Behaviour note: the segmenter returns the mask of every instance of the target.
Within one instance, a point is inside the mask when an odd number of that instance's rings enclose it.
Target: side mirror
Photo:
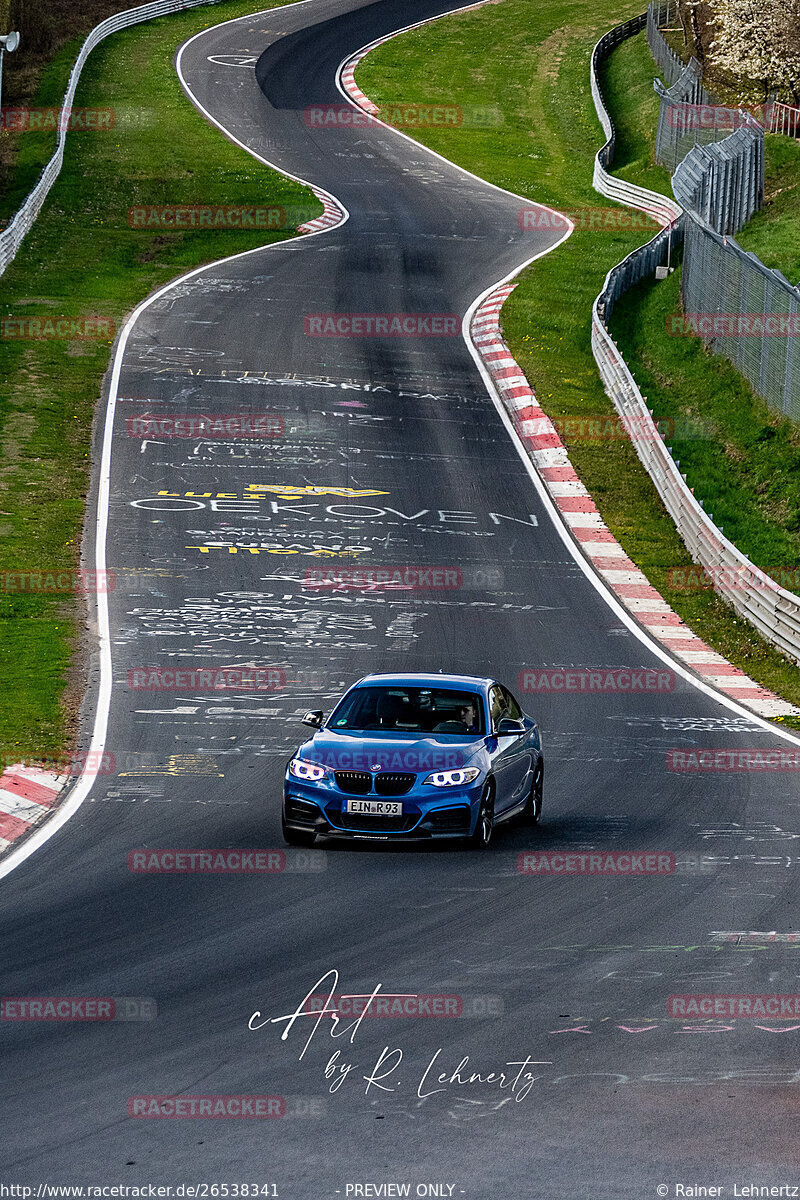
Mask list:
[[[526,734],[526,727],[522,721],[509,718],[502,718],[498,724],[497,731],[497,736],[510,736],[514,737]]]
[[[317,729],[321,728],[323,722],[324,714],[322,710],[314,710],[305,714],[305,715],[302,719],[302,724]]]

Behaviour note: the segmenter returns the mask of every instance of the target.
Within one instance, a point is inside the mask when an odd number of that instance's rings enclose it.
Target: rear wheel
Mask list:
[[[540,759],[535,770],[534,778],[526,806],[522,814],[523,820],[530,825],[537,825],[540,821],[542,809],[544,769],[543,763]]]
[[[477,822],[475,830],[468,840],[471,847],[477,849],[484,849],[488,847],[492,838],[494,826],[494,795],[492,785],[487,782],[481,797]]]

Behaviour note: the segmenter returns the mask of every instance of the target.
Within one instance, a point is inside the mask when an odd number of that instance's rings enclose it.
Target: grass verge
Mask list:
[[[127,313],[152,290],[192,267],[293,235],[291,229],[272,233],[213,230],[168,231],[130,228],[127,214],[132,206],[181,204],[296,205],[317,216],[323,209],[309,191],[262,166],[204,121],[181,91],[172,61],[178,45],[197,30],[252,11],[252,0],[237,0],[161,19],[113,35],[92,54],[84,69],[75,104],[125,111],[130,121],[110,131],[70,135],[64,167],[36,224],[2,281],[3,318],[100,316],[119,328]],[[89,484],[91,427],[112,340],[26,340],[3,337],[0,348],[0,572],[72,571],[77,567],[84,503]],[[36,594],[0,587],[0,663],[5,685],[0,696],[0,756],[5,762],[62,756],[69,748],[84,680],[78,661],[83,604],[70,587],[60,594]],[[66,48],[45,72],[35,103],[45,104],[62,95]]]
[[[14,29],[21,34],[18,50],[4,58],[2,85],[4,109],[13,111],[0,128],[0,220],[16,210],[12,194],[26,194],[55,148],[55,136],[27,132],[23,135],[18,132],[25,111],[31,104],[42,79],[42,72],[57,58],[63,72],[60,87],[48,102],[59,106],[65,92],[72,64],[84,39],[93,27],[114,13],[130,8],[132,0],[82,0],[79,5],[72,0],[0,0],[0,21],[4,30]],[[75,46],[65,55],[60,52],[71,41]],[[31,113],[31,126],[37,115]]]
[[[558,0],[548,7],[532,7],[524,0],[504,0],[504,4],[450,17],[394,39],[372,52],[357,69],[357,84],[378,104],[447,102],[465,108],[490,103],[502,110],[504,121],[490,136],[476,130],[428,128],[417,134],[427,145],[495,184],[574,214],[612,207],[591,188],[593,157],[603,139],[589,89],[589,57],[593,44],[606,29],[640,10],[621,2],[601,14],[586,0]],[[526,271],[502,312],[505,336],[550,418],[611,416],[614,410],[603,390],[590,347],[591,304],[601,288],[607,270],[650,235],[609,222],[591,229],[586,219],[567,242]],[[766,687],[800,704],[800,672],[711,592],[685,593],[670,586],[669,567],[690,566],[691,560],[629,440],[612,440],[598,446],[569,433],[564,439],[575,467],[615,536],[677,612],[710,644]],[[618,131],[617,171],[629,180],[669,194],[668,174],[651,159],[658,107],[652,84],[655,68],[643,33],[619,46],[603,69],[601,84]],[[654,296],[673,311],[677,272]],[[662,367],[658,382],[679,407],[680,397]],[[619,309],[617,327],[625,325],[625,310]]]

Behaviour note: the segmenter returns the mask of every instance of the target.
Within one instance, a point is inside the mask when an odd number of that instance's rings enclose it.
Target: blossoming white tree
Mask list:
[[[797,102],[800,97],[800,0],[706,0],[715,29],[709,48],[709,57],[714,65],[762,88],[765,99],[772,90],[791,93]],[[682,0],[682,5],[695,6],[697,0]]]

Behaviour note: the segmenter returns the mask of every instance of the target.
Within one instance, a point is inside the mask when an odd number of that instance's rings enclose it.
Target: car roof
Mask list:
[[[390,673],[375,673],[362,677],[354,686],[382,684],[392,686],[446,686],[451,685],[472,687],[474,689],[485,690],[495,681],[490,678],[467,675],[432,672],[418,672]]]

